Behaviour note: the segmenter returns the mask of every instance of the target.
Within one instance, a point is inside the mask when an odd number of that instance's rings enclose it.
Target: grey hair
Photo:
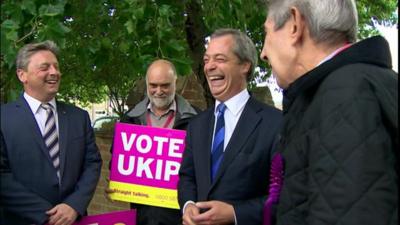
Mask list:
[[[16,64],[16,68],[19,69],[27,70],[30,60],[31,56],[39,51],[43,51],[43,50],[52,52],[57,58],[59,52],[59,48],[57,46],[53,41],[47,40],[46,41],[38,43],[34,43],[28,44],[22,47],[19,51],[17,55]]]
[[[257,51],[254,44],[250,38],[244,33],[236,29],[224,28],[222,29],[218,29],[211,35],[211,39],[227,35],[232,35],[233,39],[234,39],[235,43],[233,47],[233,52],[239,59],[241,63],[246,62],[250,62],[251,64],[250,70],[248,71],[247,78],[247,82],[251,81],[252,78],[256,67],[258,62],[258,58]]]
[[[304,18],[308,24],[308,27],[310,31],[311,38],[318,43],[326,43],[329,45],[333,45],[345,41],[351,43],[357,42],[358,19],[358,15],[356,7],[355,0],[269,0],[267,4],[268,10],[268,17],[274,21],[275,25],[274,29],[277,30],[283,27],[289,18],[291,7],[296,7]]]

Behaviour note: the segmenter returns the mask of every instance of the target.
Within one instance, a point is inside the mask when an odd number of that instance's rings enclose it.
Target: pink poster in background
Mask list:
[[[125,183],[136,184],[146,186],[176,190],[178,179],[178,173],[185,145],[185,140],[186,132],[179,130],[152,127],[120,123],[116,123],[115,127],[113,147],[112,162],[110,174],[110,180]]]
[[[73,225],[136,225],[136,209],[131,209],[133,210],[119,211],[102,214],[97,215],[85,216],[79,221],[74,223]]]

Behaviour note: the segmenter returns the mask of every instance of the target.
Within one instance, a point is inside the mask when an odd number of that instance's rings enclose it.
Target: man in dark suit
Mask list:
[[[186,142],[186,146],[179,174],[178,197],[183,214],[183,224],[226,224],[253,225],[262,223],[262,212],[268,189],[270,160],[274,144],[281,120],[281,115],[280,111],[255,100],[249,93],[246,87],[252,75],[257,64],[257,53],[253,43],[247,36],[238,30],[230,29],[220,29],[213,33],[204,56],[204,70],[212,95],[216,98],[215,106],[200,114],[189,123]]]
[[[95,190],[100,174],[102,160],[95,142],[94,135],[87,112],[79,108],[61,103],[54,100],[59,88],[61,76],[57,59],[57,47],[51,40],[39,43],[26,45],[19,51],[16,64],[17,68],[17,75],[24,88],[24,93],[17,101],[1,106],[1,131],[0,194],[1,199],[0,216],[0,224],[24,225],[31,224],[70,225],[80,216],[84,215]]]

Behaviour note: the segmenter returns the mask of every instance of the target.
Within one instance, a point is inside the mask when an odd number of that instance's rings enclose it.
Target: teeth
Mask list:
[[[225,78],[222,76],[211,76],[210,79],[210,80],[214,81],[212,80],[219,80]]]

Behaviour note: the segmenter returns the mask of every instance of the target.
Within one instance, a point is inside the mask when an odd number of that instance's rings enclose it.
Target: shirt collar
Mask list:
[[[224,102],[224,103],[229,111],[236,116],[238,115],[238,114],[245,105],[248,100],[250,97],[250,95],[247,89],[243,89],[243,90],[228,100]],[[214,112],[217,113],[217,107],[221,102],[222,101],[216,100]]]
[[[347,48],[351,46],[351,44],[347,43],[347,44],[338,48],[330,54],[323,59],[317,66],[318,66],[323,63],[329,60],[339,53],[340,52]]]
[[[25,92],[24,93],[23,95],[24,97],[28,103],[29,106],[34,114],[36,114],[38,111],[42,102],[36,99]],[[48,102],[53,108],[56,113],[56,104],[55,97]]]

